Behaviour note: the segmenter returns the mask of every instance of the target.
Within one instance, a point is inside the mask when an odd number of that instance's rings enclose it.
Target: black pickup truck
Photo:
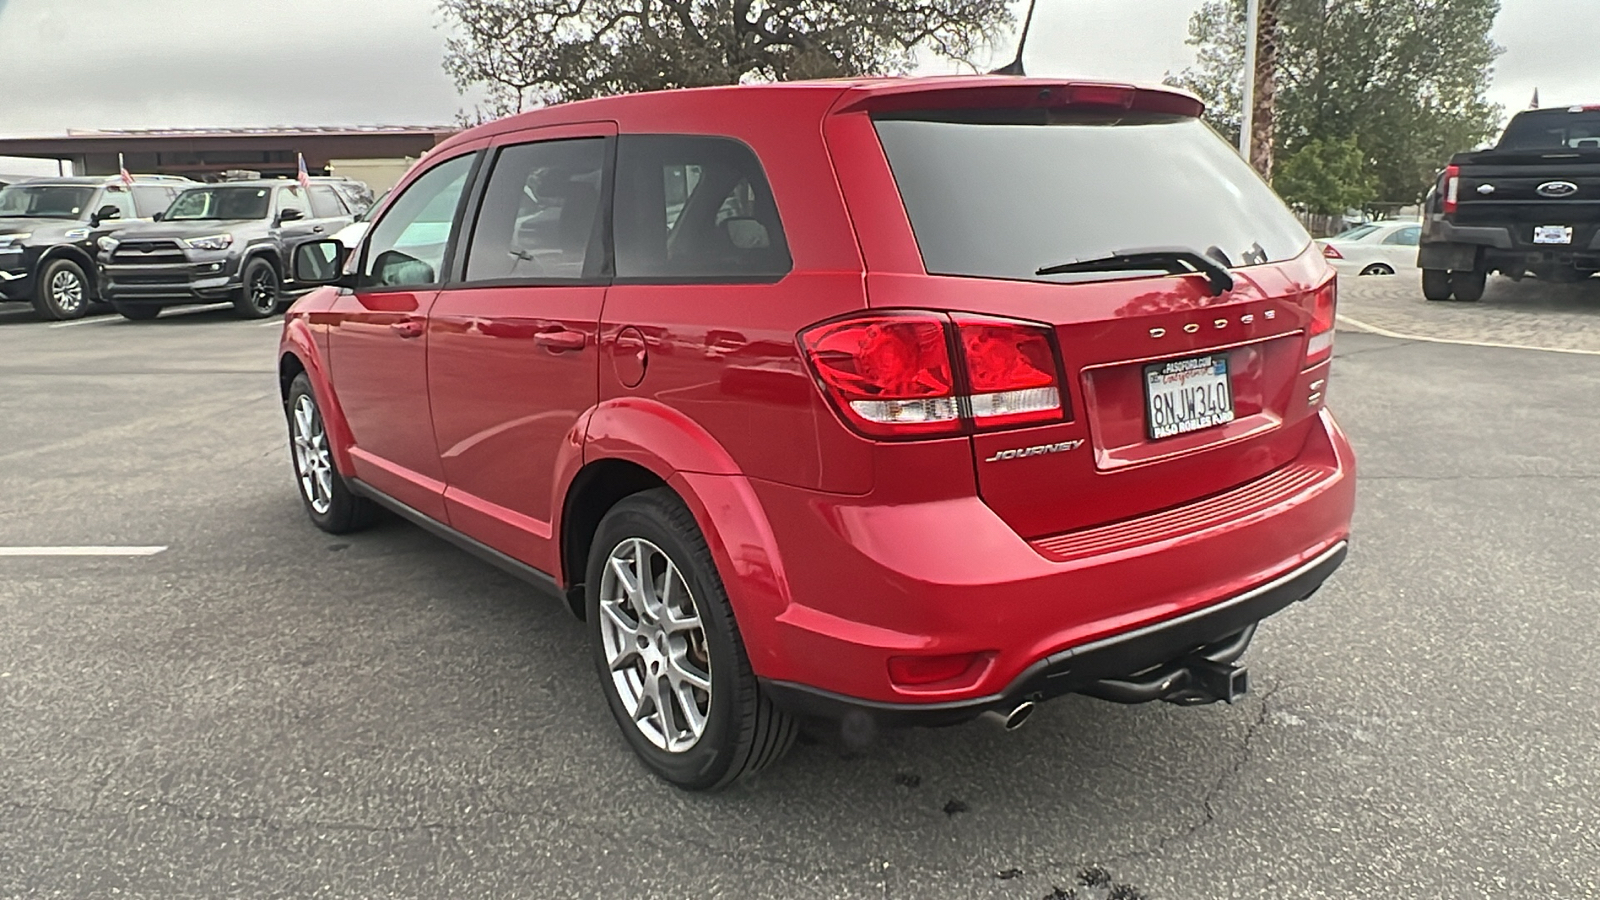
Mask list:
[[[1517,280],[1529,275],[1551,282],[1576,282],[1600,271],[1600,104],[1524,111],[1514,116],[1494,148],[1455,155],[1427,197],[1418,258],[1424,294],[1428,300],[1479,300],[1489,272],[1498,272]]]

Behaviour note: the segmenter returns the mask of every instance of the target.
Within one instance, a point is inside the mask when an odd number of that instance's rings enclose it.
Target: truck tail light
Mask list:
[[[1330,356],[1332,351],[1336,321],[1337,280],[1331,278],[1313,292],[1313,316],[1308,332],[1309,337],[1306,361],[1308,365],[1318,363]]]
[[[1047,325],[996,318],[912,311],[863,315],[817,325],[800,333],[799,339],[821,387],[848,424],[867,437],[900,438],[947,436],[979,430],[1065,420],[1068,409],[1052,329]]]
[[[1443,210],[1445,214],[1454,214],[1457,210],[1459,187],[1459,167],[1454,164],[1447,166],[1444,175],[1444,197]]]
[[[1322,252],[1325,258],[1332,259],[1343,259],[1342,255],[1334,246],[1327,244],[1322,244]]]

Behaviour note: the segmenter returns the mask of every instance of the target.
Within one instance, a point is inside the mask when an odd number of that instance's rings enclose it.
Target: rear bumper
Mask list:
[[[997,694],[950,702],[921,704],[862,700],[795,683],[763,680],[763,687],[774,702],[798,715],[842,721],[864,715],[877,727],[940,726],[970,720],[989,710],[1006,711],[1024,702],[1038,702],[1081,690],[1123,702],[1154,700],[1173,688],[1165,671],[1142,695],[1139,683],[1125,681],[1126,677],[1174,663],[1173,672],[1183,670],[1182,660],[1198,656],[1230,663],[1245,649],[1254,624],[1296,602],[1309,598],[1345,559],[1348,542],[1341,540],[1307,563],[1253,589],[1182,616],[1058,652],[1033,663]]]
[[[1298,458],[1282,469],[1221,495],[1138,519],[1029,542],[1018,535],[976,497],[922,504],[872,505],[872,498],[825,500],[817,493],[765,483],[755,485],[777,545],[785,548],[782,569],[792,599],[777,617],[752,616],[740,622],[754,668],[778,701],[804,713],[837,716],[855,708],[884,723],[939,724],[958,721],[1015,701],[1076,691],[1104,679],[1135,675],[1231,636],[1313,592],[1343,558],[1354,504],[1354,455],[1330,415],[1323,411]],[[908,689],[889,680],[888,661],[892,656],[978,653],[985,662],[954,682]],[[730,596],[737,602],[738,579],[729,579]]]
[[[1470,270],[1476,268],[1495,270],[1515,269],[1519,276],[1524,269],[1536,268],[1542,265],[1574,265],[1587,268],[1600,268],[1600,231],[1592,224],[1574,227],[1574,242],[1569,245],[1544,245],[1531,243],[1531,226],[1462,226],[1440,219],[1427,224],[1419,249],[1418,265],[1427,269]]]

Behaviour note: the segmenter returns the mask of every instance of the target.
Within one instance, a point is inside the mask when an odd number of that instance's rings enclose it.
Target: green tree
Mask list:
[[[478,118],[501,116],[540,104],[628,92],[761,81],[899,73],[910,69],[914,47],[967,62],[1013,20],[1006,0],[549,0],[440,0],[439,6],[453,32],[447,40],[444,66],[462,92],[479,88],[487,99],[476,111]]]
[[[1272,184],[1288,203],[1303,206],[1311,212],[1326,215],[1338,215],[1352,208],[1361,208],[1372,201],[1378,183],[1354,136],[1340,140],[1324,141],[1315,137],[1302,145],[1279,164]]]
[[[1377,179],[1378,200],[1410,202],[1420,198],[1450,155],[1473,147],[1495,133],[1502,111],[1484,97],[1500,49],[1488,36],[1500,4],[1493,0],[1281,0],[1274,151],[1286,159],[1315,138],[1329,144],[1354,136]],[[1191,17],[1188,43],[1196,48],[1197,64],[1168,80],[1188,88],[1216,108],[1207,117],[1225,134],[1237,135],[1243,53],[1244,0],[1209,0]]]

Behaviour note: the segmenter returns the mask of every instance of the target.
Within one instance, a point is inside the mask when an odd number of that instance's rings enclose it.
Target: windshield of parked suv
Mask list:
[[[1523,112],[1513,117],[1497,145],[1497,149],[1581,149],[1600,150],[1600,108],[1574,113],[1564,109]]]
[[[78,218],[86,213],[95,191],[93,186],[61,185],[12,185],[0,190],[0,217]]]
[[[1236,153],[1199,120],[1166,116],[1110,119],[1035,111],[1015,113],[1035,122],[952,121],[953,115],[879,119],[875,124],[911,221],[928,273],[1023,280],[1078,280],[1128,277],[1123,273],[1072,273],[1039,277],[1037,270],[1077,260],[1100,259],[1122,251],[1175,247],[1206,254],[1231,267],[1293,258],[1307,247],[1311,238],[1283,204]],[[984,111],[990,119],[1012,114]]]
[[[270,202],[271,189],[263,187],[217,187],[185,190],[173,203],[163,218],[167,221],[218,219],[238,220],[267,218]]]

